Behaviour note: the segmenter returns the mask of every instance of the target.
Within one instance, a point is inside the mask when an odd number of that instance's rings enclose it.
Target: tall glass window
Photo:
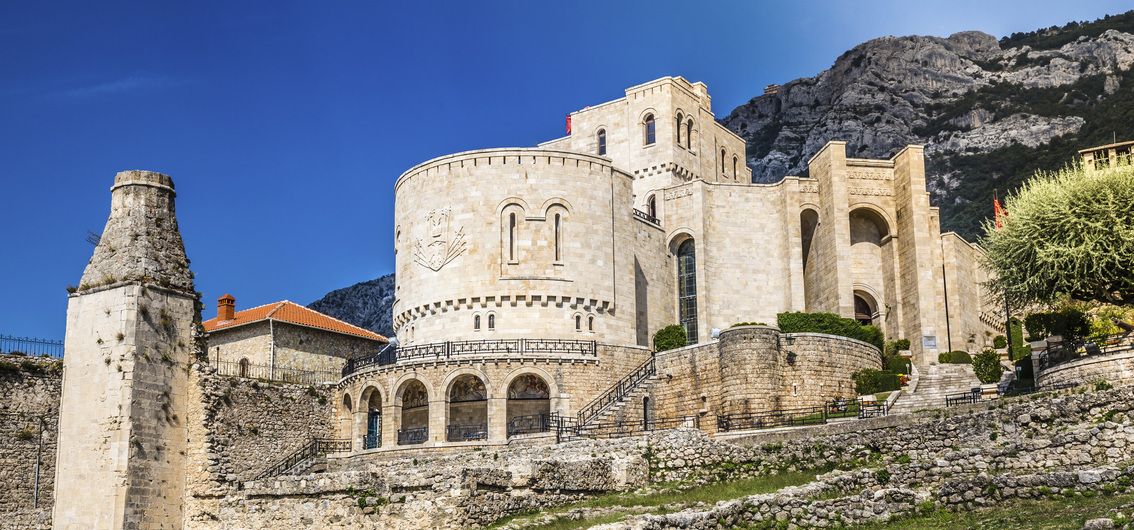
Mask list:
[[[689,344],[697,343],[697,297],[695,251],[695,245],[693,239],[688,239],[679,246],[677,253],[677,275],[679,322],[686,330]]]
[[[656,124],[653,114],[648,114],[644,120],[644,132],[645,136],[644,141],[645,145],[651,145],[655,143],[656,139]]]
[[[597,134],[598,154],[601,156],[606,155],[607,149],[607,144],[606,133],[605,129],[600,129]]]

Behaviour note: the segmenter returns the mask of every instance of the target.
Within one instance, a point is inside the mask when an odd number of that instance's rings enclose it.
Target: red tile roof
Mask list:
[[[209,333],[266,320],[274,320],[358,337],[383,342],[388,342],[387,338],[378,334],[342,321],[292,302],[286,300],[235,312],[233,319],[221,321],[215,318],[202,322],[205,331]]]

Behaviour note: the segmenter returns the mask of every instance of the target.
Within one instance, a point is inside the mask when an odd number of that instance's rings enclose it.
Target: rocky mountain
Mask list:
[[[787,175],[807,175],[806,160],[829,140],[847,140],[848,157],[887,158],[907,144],[926,144],[927,177],[934,204],[941,206],[943,230],[955,230],[973,241],[981,235],[980,222],[991,214],[990,202],[994,188],[1002,194],[1013,189],[1037,169],[1055,169],[1072,160],[1078,149],[1134,137],[1134,78],[1130,68],[1134,60],[1134,11],[1086,23],[1076,23],[1000,38],[974,31],[958,33],[945,38],[924,36],[886,37],[865,42],[840,56],[830,68],[813,77],[791,81],[734,109],[722,122],[747,140],[747,160],[756,182],[773,182]]]
[[[394,274],[388,274],[378,278],[329,292],[318,300],[307,306],[312,309],[360,327],[365,328],[388,337],[394,336],[392,325],[392,307],[394,299]]]

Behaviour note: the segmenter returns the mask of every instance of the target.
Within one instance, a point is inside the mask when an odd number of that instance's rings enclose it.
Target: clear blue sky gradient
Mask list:
[[[623,88],[669,74],[707,82],[718,118],[762,91],[764,85],[816,74],[847,49],[879,35],[944,35],[963,30],[981,30],[997,36],[1130,10],[1129,2],[1006,1],[874,2],[625,2],[615,1],[495,2],[163,2],[41,2],[14,0],[0,4],[0,328],[0,333],[61,338],[65,327],[66,285],[77,283],[92,250],[84,234],[101,230],[108,213],[111,178],[120,169],[152,169],[175,178],[180,225],[209,317],[220,294],[231,291],[243,308],[285,298],[307,304],[328,291],[392,271],[392,186],[399,173],[417,163],[448,152],[499,146],[528,146],[562,135],[566,112],[622,96]]]

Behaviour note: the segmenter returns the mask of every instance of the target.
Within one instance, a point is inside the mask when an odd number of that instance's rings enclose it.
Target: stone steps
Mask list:
[[[930,365],[927,372],[920,375],[917,387],[914,392],[903,392],[891,408],[891,413],[909,413],[922,409],[944,408],[946,396],[970,392],[973,387],[979,387],[980,383],[973,372],[971,365],[957,364]]]

